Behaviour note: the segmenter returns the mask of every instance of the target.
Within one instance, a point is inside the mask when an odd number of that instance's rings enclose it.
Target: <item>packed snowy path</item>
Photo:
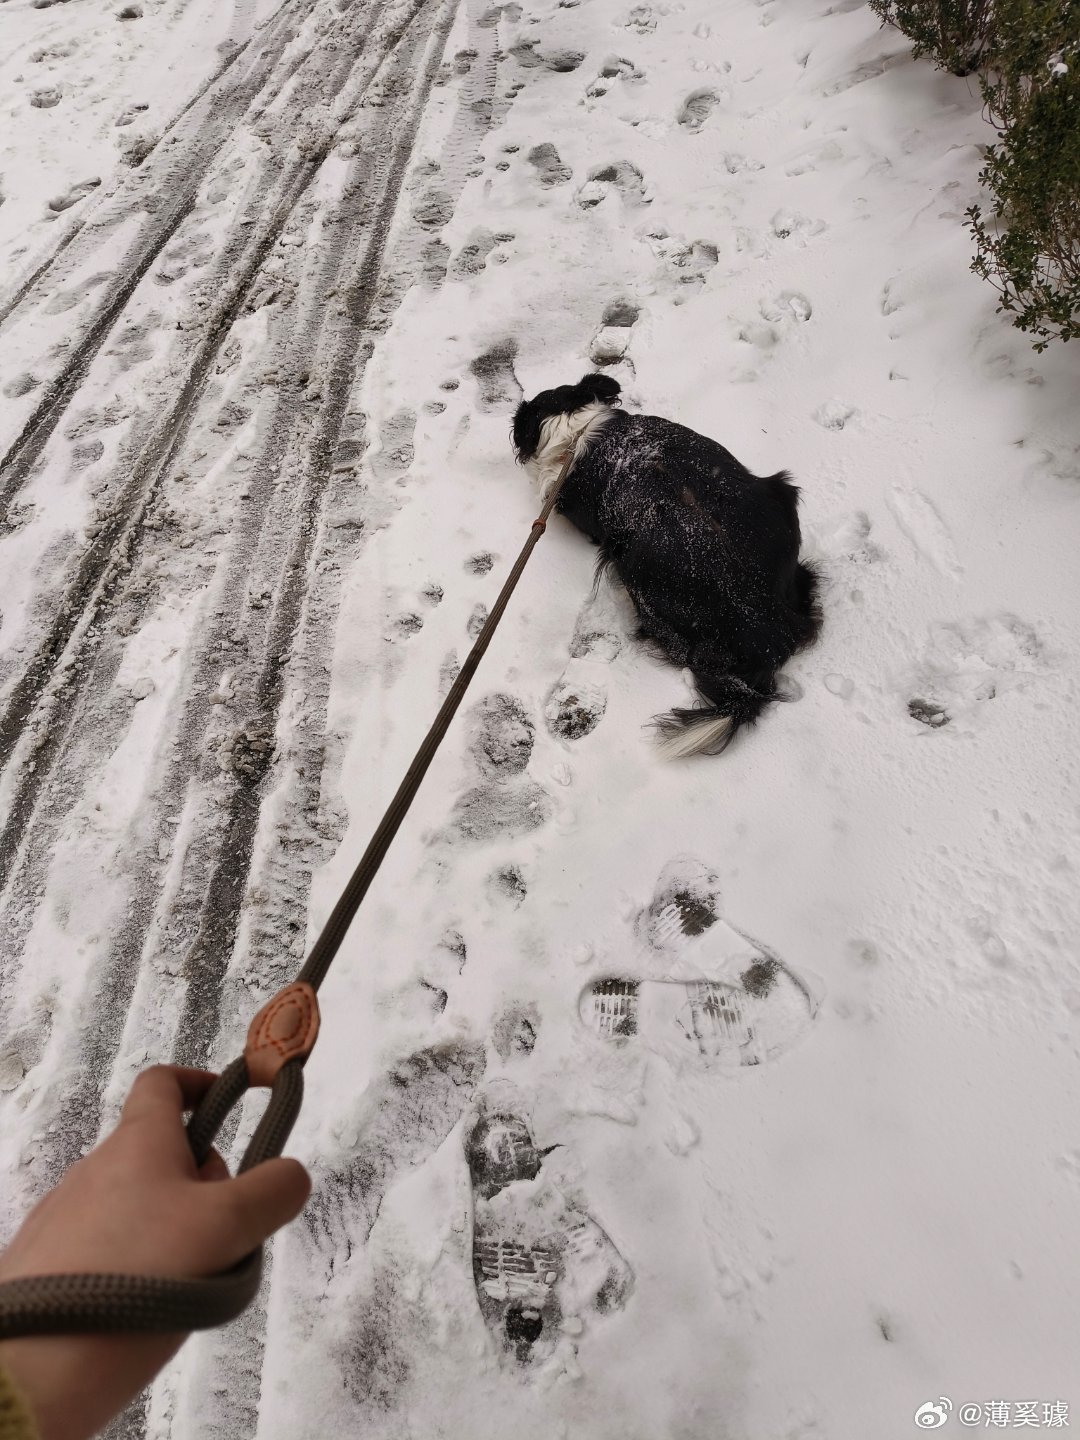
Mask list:
[[[786,669],[789,697],[721,759],[661,765],[643,724],[688,696],[684,679],[642,651],[625,596],[592,582],[593,550],[569,526],[551,525],[449,738],[324,990],[324,1029],[293,1147],[317,1177],[307,1216],[276,1244],[262,1300],[230,1330],[194,1341],[115,1434],[189,1440],[332,1436],[635,1440],[893,1440],[926,1400],[1071,1402],[1080,1245],[1077,695],[1078,358],[1061,346],[1036,357],[970,273],[963,219],[988,134],[972,87],[911,61],[906,41],[856,4],[291,0],[279,6],[146,0],[128,21],[99,0],[46,8],[3,0],[0,54],[0,1137],[5,1227],[107,1124],[135,1069],[153,1059],[228,1060],[258,1003],[292,974],[383,810],[528,529],[535,505],[506,440],[516,400],[600,365],[621,381],[627,404],[709,433],[761,475],[787,466],[802,488],[806,548],[826,577],[824,639]]]

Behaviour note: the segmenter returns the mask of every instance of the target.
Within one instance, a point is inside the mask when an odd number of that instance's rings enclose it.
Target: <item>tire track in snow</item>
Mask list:
[[[325,132],[308,153],[297,156],[271,196],[264,215],[249,228],[246,216],[234,232],[244,250],[219,283],[220,293],[184,375],[176,377],[179,393],[131,464],[131,473],[76,566],[49,630],[18,681],[12,687],[0,724],[0,768],[22,760],[21,774],[6,796],[7,818],[0,835],[0,889],[7,883],[38,795],[57,752],[56,716],[69,708],[86,666],[80,667],[79,649],[85,650],[88,632],[135,559],[149,510],[157,498],[205,388],[213,364],[241,310],[254,281],[291,214],[329,152],[336,134]],[[416,14],[423,9],[424,0],[415,0],[391,22],[378,55],[360,62],[366,73],[354,99],[355,105]],[[337,95],[351,78],[353,59],[348,53],[329,68],[328,90]],[[244,239],[247,228],[256,233]]]
[[[130,187],[121,178],[119,193],[92,205],[73,221],[52,247],[15,286],[7,298],[0,301],[0,329],[61,258],[83,231],[91,232],[103,223],[104,212],[115,210],[118,204],[129,198]],[[167,143],[175,143],[174,134],[191,111],[246,53],[255,39],[262,38],[271,45],[282,38],[274,34],[285,12],[291,22],[296,20],[294,0],[282,0],[281,4],[257,29],[255,33],[236,45],[214,71],[168,120],[151,146],[130,168],[136,172],[147,166],[147,161]],[[293,37],[286,35],[281,42],[281,49]],[[308,0],[307,11],[314,7],[316,0]]]
[[[304,606],[315,534],[314,522],[326,495],[347,402],[375,346],[369,325],[380,297],[379,282],[390,231],[428,93],[454,13],[455,0],[444,0],[440,29],[417,84],[397,123],[387,129],[397,135],[388,163],[376,162],[376,203],[362,218],[369,237],[366,253],[344,292],[345,316],[326,385],[326,397],[309,455],[303,509],[312,521],[299,526],[268,640],[266,658],[256,689],[257,724],[274,729],[282,701],[285,672],[281,657],[289,650]],[[208,1062],[218,1030],[222,986],[237,927],[260,812],[252,784],[240,783],[230,808],[229,830],[207,892],[200,936],[184,961],[189,981],[176,1049],[178,1063],[200,1064]]]
[[[245,72],[232,77],[225,66],[202,93],[203,103],[194,134],[186,143],[180,135],[163,145],[164,135],[156,148],[163,151],[179,143],[185,147],[181,156],[164,153],[161,163],[138,177],[138,191],[133,195],[126,186],[102,215],[94,218],[86,246],[78,247],[80,259],[97,248],[88,243],[98,231],[104,244],[118,220],[129,215],[133,202],[146,201],[140,192],[156,185],[158,194],[170,197],[163,214],[155,214],[156,202],[142,233],[115,267],[120,279],[110,288],[58,373],[47,381],[44,395],[0,461],[0,518],[1,522],[83,382],[89,368],[142,279],[190,213],[199,190],[221,150],[233,136],[243,117],[257,119],[314,52],[323,56],[332,49],[326,41],[286,63],[281,74],[275,71],[296,31],[289,27],[303,22],[316,7],[317,0],[303,0],[280,11],[279,22]],[[0,316],[1,325],[48,270],[39,270]],[[186,113],[193,113],[200,97],[196,97]]]
[[[277,130],[287,146],[307,110],[329,102],[338,94],[350,73],[349,50],[363,51],[386,0],[364,11],[355,33],[341,37],[339,27],[324,26],[320,46],[310,46],[298,56],[288,57],[280,73],[271,73],[255,97],[257,103],[249,110],[245,127],[248,134],[267,124],[266,109],[304,65],[311,61],[315,90],[295,97],[289,112],[281,117]],[[63,592],[48,598],[48,609],[56,614],[58,622],[42,637],[22,676],[9,693],[0,716],[0,770],[7,762],[22,725],[28,701],[31,708],[57,659],[58,649],[70,632],[70,622],[88,593],[86,576],[80,572]],[[158,186],[162,194],[185,186],[194,193],[210,172],[210,163],[221,150],[223,141],[208,158],[206,145],[194,142],[188,148],[188,157],[173,167],[175,174],[164,178]],[[118,299],[130,303],[138,290],[125,281],[119,293],[109,296],[90,321],[93,336],[86,336],[77,344],[80,355],[93,340],[97,352],[113,328],[99,324],[103,309],[109,311],[115,323],[125,319],[126,305],[117,306]],[[157,227],[136,256],[145,277],[146,262],[152,264],[184,219],[182,215],[176,223]],[[256,196],[250,213],[239,218],[221,249],[226,256],[233,256],[251,232],[246,228],[258,219],[260,196]],[[33,440],[31,462],[35,468],[41,458],[42,436],[30,435],[36,419],[32,415],[9,454],[9,460],[21,444]],[[215,350],[214,341],[222,335],[222,317],[216,312],[210,324],[190,325],[197,341],[200,330],[209,350]],[[104,517],[106,527],[117,513],[132,510],[131,486],[116,496],[112,514]],[[51,405],[55,410],[56,398],[46,397],[35,414],[46,420],[51,434],[62,413],[45,414]],[[71,362],[46,385],[50,391],[70,386]],[[108,235],[124,217],[114,213],[98,227]],[[216,277],[216,288],[229,287],[236,277],[227,270]],[[152,208],[149,200],[127,195],[128,208]],[[302,21],[311,13],[316,0],[303,0],[299,13]],[[281,157],[272,154],[265,167],[268,174],[281,167]],[[288,33],[274,51],[264,51],[271,59],[280,58]],[[341,5],[342,15],[360,9],[349,2]],[[95,576],[101,570],[91,557],[87,569]],[[0,491],[4,484],[5,460],[0,466]],[[214,100],[214,108],[229,109],[219,97]],[[170,376],[167,383],[175,391],[176,377]],[[68,401],[81,392],[77,386],[67,397]],[[3,530],[2,507],[0,503],[0,534]],[[16,473],[8,465],[8,481]],[[101,544],[91,547],[100,553]]]

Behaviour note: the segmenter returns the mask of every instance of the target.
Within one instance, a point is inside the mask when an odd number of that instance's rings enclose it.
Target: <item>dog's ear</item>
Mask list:
[[[593,372],[583,376],[577,388],[588,396],[590,400],[598,401],[612,405],[618,404],[621,387],[617,381],[611,377],[598,372]]]
[[[539,446],[541,433],[540,419],[534,402],[522,401],[516,410],[511,430],[512,443],[518,462],[522,463],[534,456]]]

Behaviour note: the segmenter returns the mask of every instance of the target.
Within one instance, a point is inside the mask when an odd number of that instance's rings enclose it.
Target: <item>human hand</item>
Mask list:
[[[137,1076],[116,1129],[36,1204],[0,1258],[0,1281],[58,1273],[126,1273],[178,1278],[205,1277],[230,1268],[301,1211],[311,1189],[307,1173],[295,1159],[272,1159],[233,1179],[216,1151],[197,1169],[186,1137],[182,1115],[197,1103],[215,1077],[205,1071],[158,1065]],[[32,1407],[43,1440],[83,1440],[97,1431],[149,1382],[182,1343],[184,1335],[132,1335],[31,1337],[0,1343],[0,1358]]]

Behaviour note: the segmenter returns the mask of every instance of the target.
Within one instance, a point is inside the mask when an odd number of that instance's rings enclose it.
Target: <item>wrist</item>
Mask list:
[[[135,1337],[131,1335],[101,1336],[29,1336],[0,1343],[0,1367],[6,1371],[34,1422],[38,1440],[89,1440],[145,1386],[181,1344],[182,1336]]]

